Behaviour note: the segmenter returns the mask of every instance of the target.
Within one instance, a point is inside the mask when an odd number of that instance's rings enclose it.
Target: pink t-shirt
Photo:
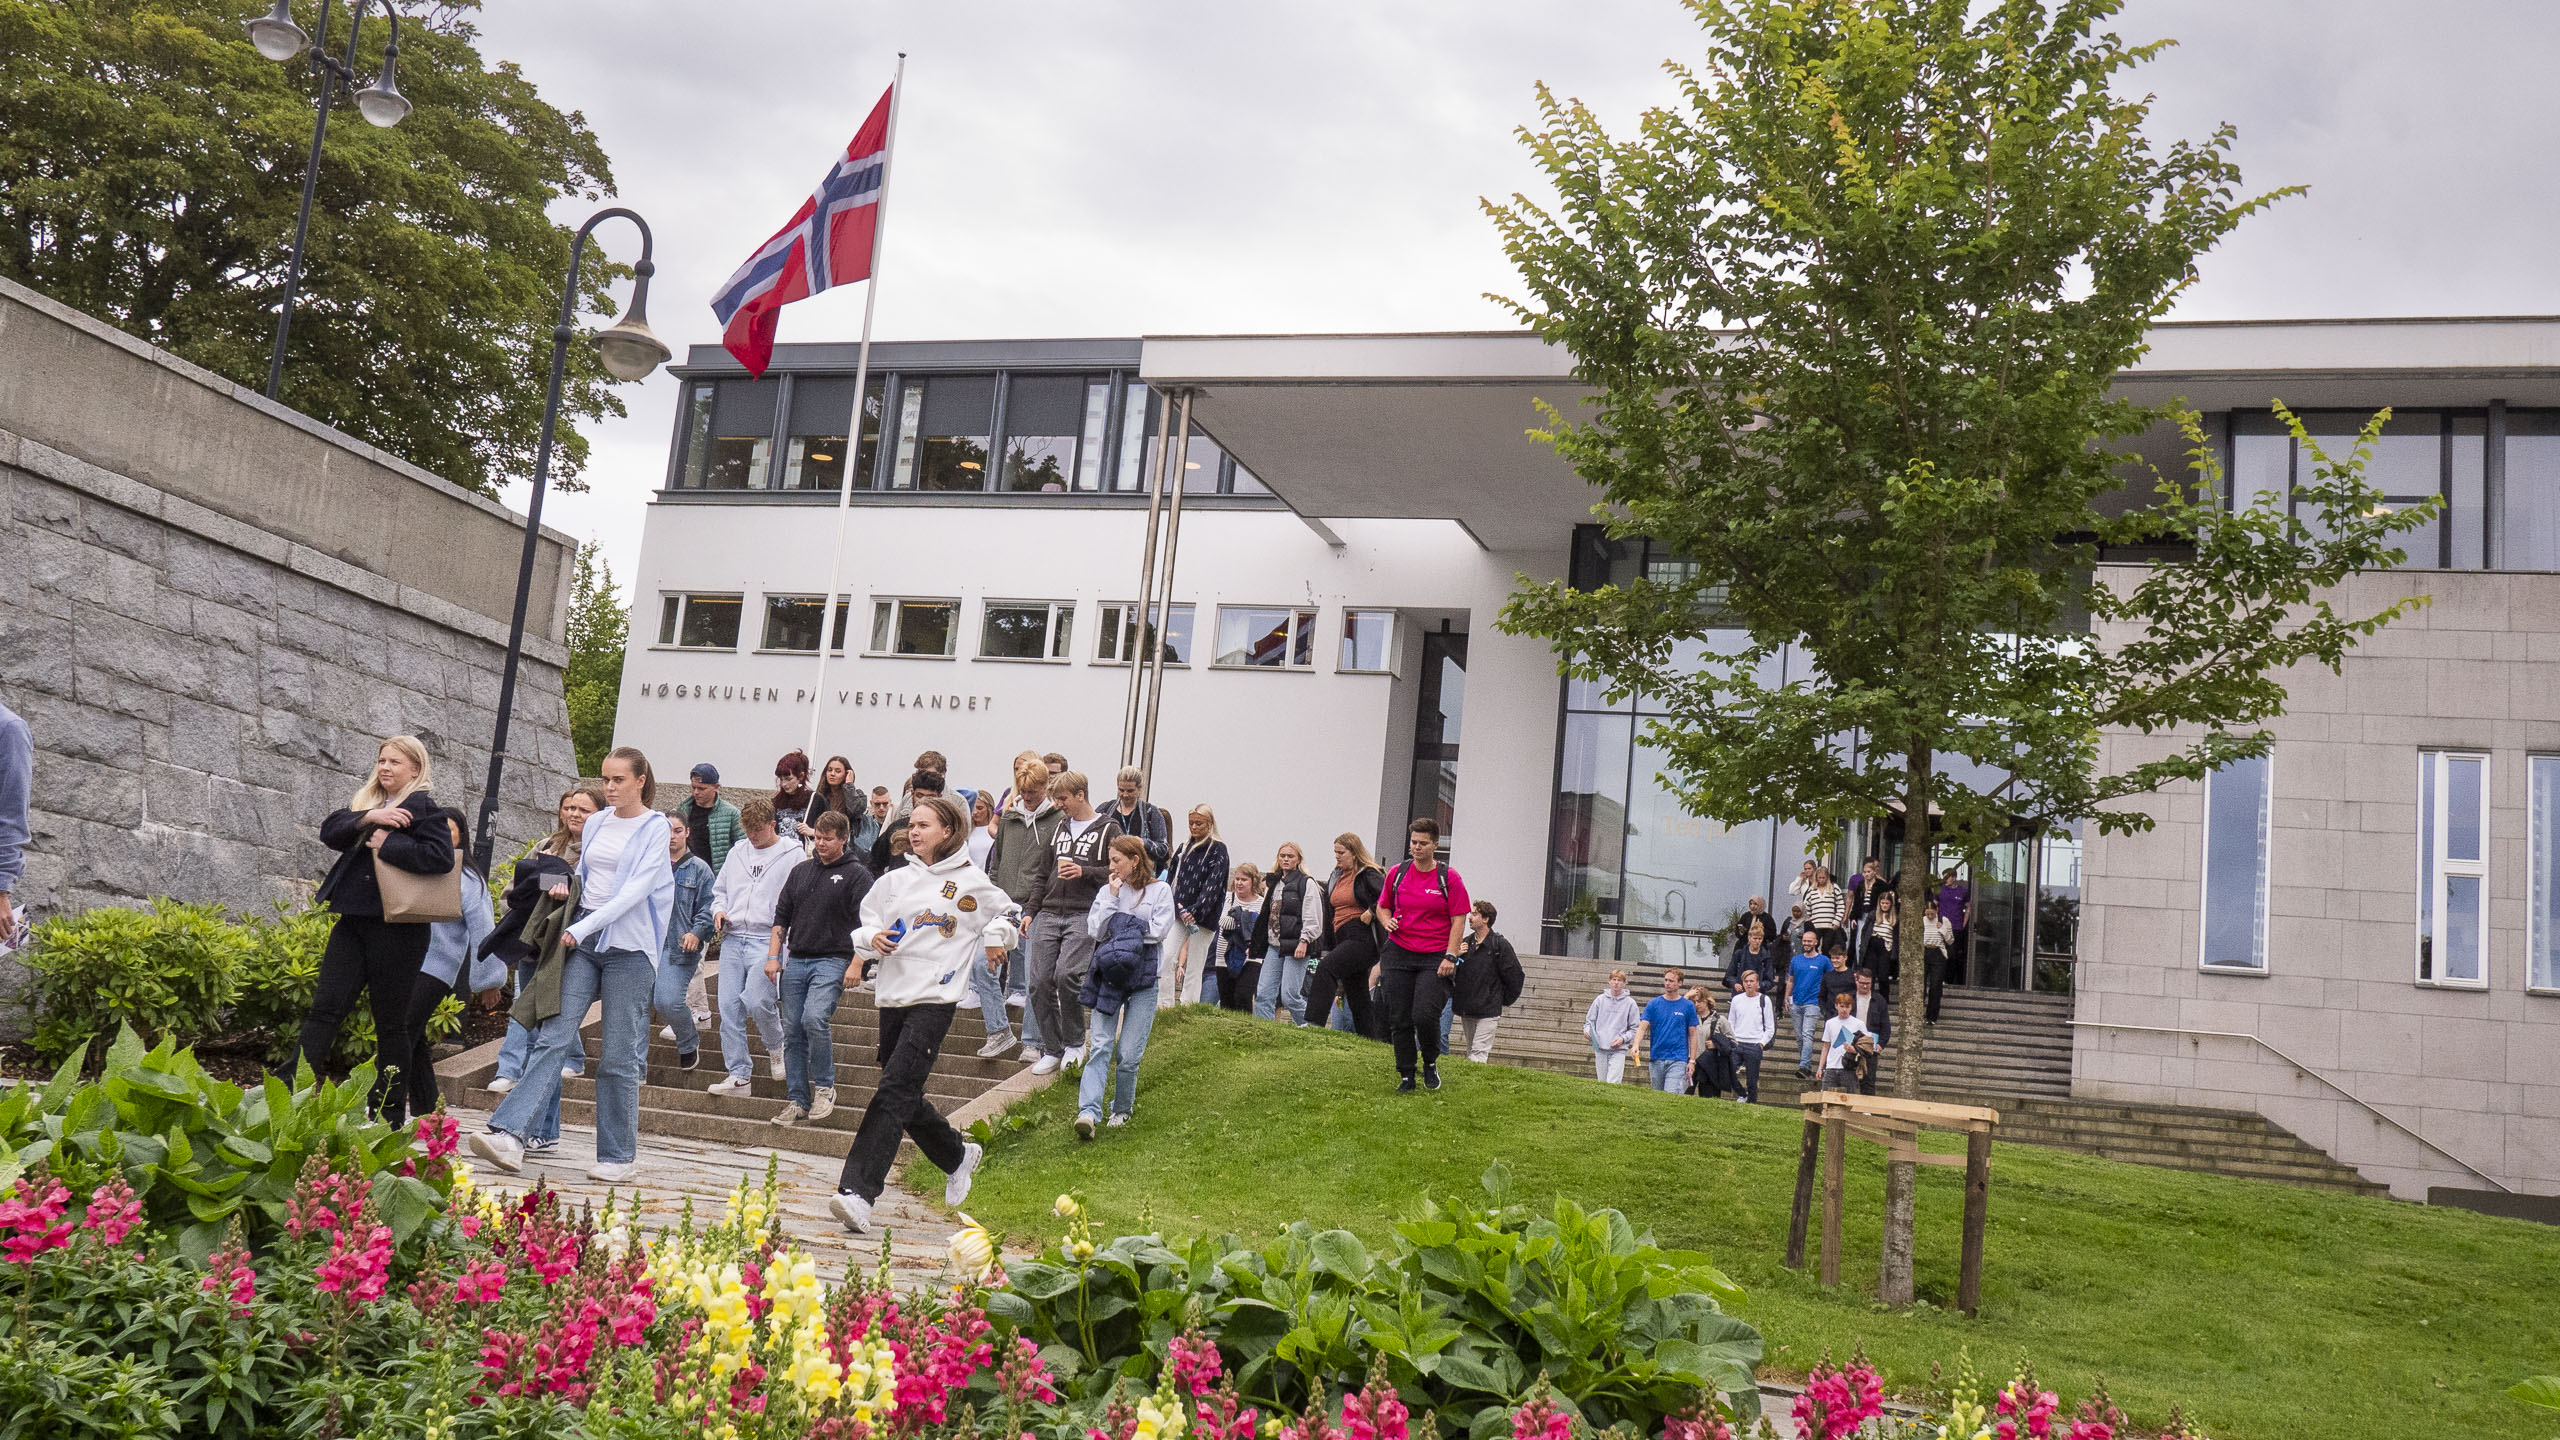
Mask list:
[[[1444,865],[1427,872],[1407,863],[1398,865],[1388,876],[1389,884],[1380,901],[1379,911],[1396,917],[1398,927],[1386,938],[1401,949],[1429,954],[1446,953],[1453,926],[1461,922],[1472,904],[1462,880],[1454,869]]]

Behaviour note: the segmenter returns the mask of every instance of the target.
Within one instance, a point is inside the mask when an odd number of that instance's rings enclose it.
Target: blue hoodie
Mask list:
[[[1822,1000],[1822,978],[1829,970],[1829,960],[1821,953],[1807,953],[1800,950],[1790,959],[1791,998],[1794,1005],[1819,1005]]]

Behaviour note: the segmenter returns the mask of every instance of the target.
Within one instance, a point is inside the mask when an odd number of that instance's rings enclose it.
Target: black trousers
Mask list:
[[[399,1051],[403,1072],[398,1088],[405,1090],[407,1108],[412,1115],[428,1115],[435,1112],[442,1100],[433,1067],[432,1044],[425,1032],[436,1009],[448,995],[460,995],[467,1005],[469,996],[452,983],[440,980],[421,970],[412,989],[405,1029],[405,1046]],[[467,975],[468,956],[463,973]]]
[[[405,1090],[394,1089],[394,1074],[408,1069],[407,1014],[429,940],[430,925],[411,922],[393,923],[374,918],[341,915],[332,930],[319,965],[314,995],[299,1032],[298,1050],[317,1072],[322,1068],[360,991],[366,995],[375,1031],[377,1073],[368,1100],[368,1111],[383,1113],[395,1124],[405,1119]]]
[[[865,1110],[841,1174],[839,1189],[873,1202],[882,1192],[902,1137],[914,1139],[925,1158],[948,1173],[962,1162],[965,1141],[923,1094],[957,1007],[953,1003],[878,1008],[878,1086]]]
[[[1262,965],[1261,961],[1248,961],[1240,966],[1220,969],[1217,978],[1221,1009],[1251,1013]]]
[[[1328,1024],[1337,990],[1349,1009],[1356,1033],[1378,1039],[1379,1032],[1372,1007],[1369,972],[1377,962],[1377,953],[1366,925],[1347,927],[1318,964],[1306,990],[1308,1024],[1321,1027]]]
[[[1448,982],[1438,974],[1438,966],[1448,957],[1444,954],[1415,952],[1389,942],[1382,954],[1383,985],[1388,1037],[1394,1048],[1398,1073],[1408,1078],[1415,1076],[1417,1056],[1422,1067],[1434,1067],[1439,1056],[1439,1018],[1449,998]]]
[[[1745,1103],[1757,1103],[1757,1092],[1763,1049],[1762,1045],[1736,1041],[1734,1045],[1734,1089]]]
[[[1937,1022],[1947,977],[1947,954],[1942,948],[1930,947],[1925,952],[1924,968],[1925,974],[1925,1019],[1931,1023]]]

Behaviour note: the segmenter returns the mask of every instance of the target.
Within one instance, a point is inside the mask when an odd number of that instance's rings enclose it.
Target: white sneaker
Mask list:
[[[983,1147],[975,1142],[965,1142],[963,1158],[958,1168],[946,1178],[945,1205],[956,1207],[965,1202],[970,1190],[974,1173],[983,1159]]]
[[[692,1017],[697,1030],[708,1029],[712,1024],[714,1018],[709,1012],[696,1012]]]
[[[831,1086],[815,1086],[813,1090],[813,1100],[807,1111],[806,1118],[813,1121],[827,1118],[835,1109],[835,1089]]]
[[[851,1192],[840,1192],[829,1199],[828,1211],[849,1230],[857,1234],[866,1233],[872,1228],[872,1204]]]
[[[1035,1062],[1042,1058],[1043,1052],[1035,1042],[1025,1041],[1018,1052],[1017,1058],[1022,1060]]]
[[[590,1167],[586,1173],[589,1179],[602,1183],[613,1184],[627,1183],[637,1171],[635,1165],[627,1162],[599,1162]]]
[[[521,1172],[525,1148],[516,1138],[501,1131],[485,1130],[473,1134],[468,1141],[472,1152],[504,1172],[511,1174]]]
[[[1000,1057],[1008,1050],[1014,1049],[1016,1043],[1009,1031],[992,1037],[980,1047],[977,1053],[978,1058],[996,1059]]]
[[[1030,1073],[1037,1075],[1049,1075],[1061,1069],[1061,1060],[1057,1057],[1043,1054],[1031,1066]]]
[[[1066,1049],[1062,1058],[1062,1064],[1068,1067],[1073,1067],[1083,1064],[1085,1057],[1085,1047],[1080,1045]]]
[[[783,1126],[790,1126],[809,1118],[809,1112],[794,1101],[786,1104],[783,1110],[771,1117],[771,1123]]]
[[[778,1055],[769,1055],[769,1075],[772,1080],[781,1081],[787,1079],[786,1062],[785,1057]]]
[[[1128,1123],[1129,1116],[1123,1114],[1113,1113],[1107,1118],[1106,1125],[1111,1128],[1122,1128]]]
[[[734,1097],[746,1096],[752,1094],[752,1082],[743,1078],[729,1077],[706,1087],[707,1093],[715,1096]]]
[[[582,1077],[582,1069],[568,1066],[563,1066],[561,1073],[563,1081]]]
[[[1026,1004],[1025,996],[1018,995],[1008,995],[1006,1002],[1007,1007],[1014,1010],[1023,1010]]]
[[[484,1088],[491,1093],[501,1095],[509,1094],[518,1082],[514,1078],[499,1077],[491,1080]]]

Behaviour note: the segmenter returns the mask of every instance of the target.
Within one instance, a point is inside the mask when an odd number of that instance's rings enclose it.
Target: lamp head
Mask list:
[[[633,381],[644,379],[671,358],[671,350],[648,326],[645,310],[649,280],[654,267],[645,259],[640,262],[631,306],[613,326],[592,336],[605,369],[618,380]]]
[[[412,110],[411,102],[398,90],[395,77],[396,42],[385,50],[382,69],[374,83],[357,92],[355,102],[363,118],[377,128],[390,128],[400,123]]]
[[[289,0],[277,0],[269,15],[244,21],[244,28],[254,47],[264,58],[281,63],[293,60],[308,48],[310,38],[292,19]]]

